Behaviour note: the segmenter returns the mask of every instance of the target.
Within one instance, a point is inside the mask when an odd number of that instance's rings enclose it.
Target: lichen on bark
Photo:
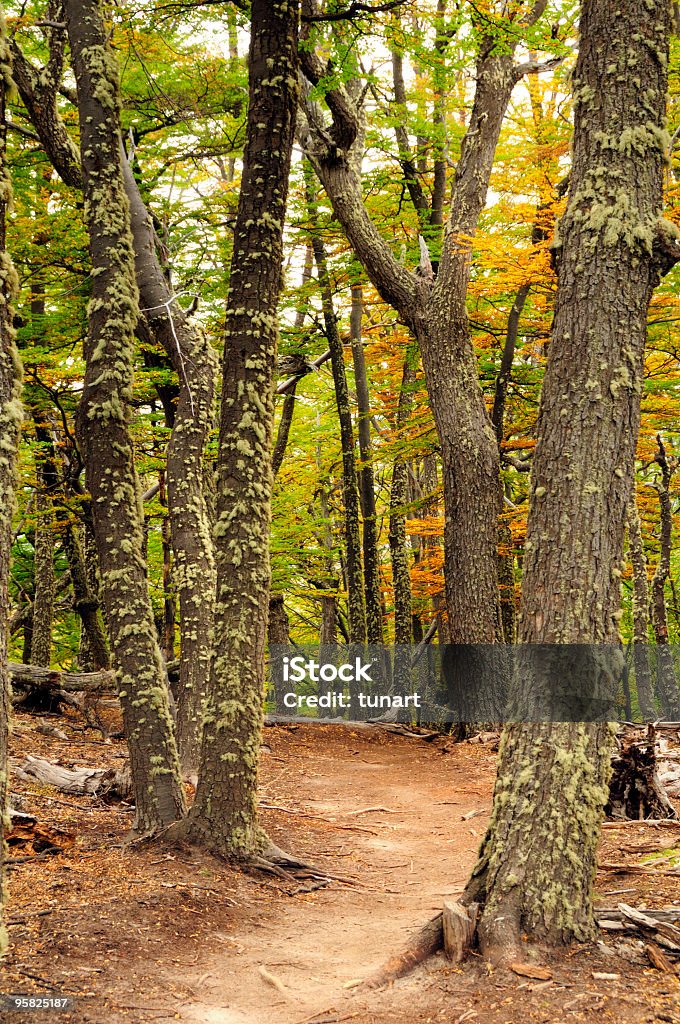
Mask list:
[[[65,13],[78,94],[83,190],[93,272],[88,331],[85,347],[86,369],[83,393],[75,426],[85,457],[87,485],[92,499],[92,515],[114,665],[117,672],[135,799],[135,828],[141,832],[153,832],[184,815],[185,799],[169,708],[167,682],[156,635],[143,558],[142,511],[129,428],[133,379],[133,343],[139,312],[129,208],[122,176],[117,64],[108,44],[98,0],[66,0]]]

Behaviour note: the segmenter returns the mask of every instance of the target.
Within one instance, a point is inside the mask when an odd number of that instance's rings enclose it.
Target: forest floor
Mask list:
[[[1,992],[71,995],[76,1002],[73,1011],[0,1012],[1,1021],[60,1021],[84,1024],[181,1021],[187,1024],[421,1024],[439,1022],[450,1024],[635,1024],[680,1021],[680,978],[652,968],[641,943],[602,935],[603,942],[537,960],[551,975],[544,981],[488,967],[478,955],[455,967],[439,955],[387,989],[366,992],[352,987],[401,949],[408,935],[462,891],[488,817],[496,757],[489,744],[452,742],[441,736],[432,742],[387,733],[321,725],[268,727],[262,757],[262,819],[273,841],[344,879],[312,891],[271,878],[244,874],[213,858],[191,850],[125,842],[132,812],[121,804],[106,805],[16,780],[11,784],[23,810],[37,816],[37,826],[17,830],[10,848],[10,949],[2,966]],[[661,907],[680,903],[680,828],[633,823],[603,830],[597,904]],[[77,719],[50,719],[69,736],[65,741],[41,734],[37,718],[19,714],[12,746],[15,763],[31,752],[68,766],[121,767],[125,754],[122,743],[93,742],[96,733],[78,731]]]

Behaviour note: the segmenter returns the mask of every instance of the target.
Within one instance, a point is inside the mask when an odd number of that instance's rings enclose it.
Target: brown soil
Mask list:
[[[11,947],[4,964],[2,992],[70,994],[76,1001],[73,1012],[0,1012],[2,1021],[126,1022],[181,1021],[190,1024],[386,1024],[390,1022],[473,1024],[680,1022],[680,980],[652,968],[640,942],[603,937],[603,943],[541,957],[527,951],[526,959],[547,966],[554,976],[548,981],[532,980],[505,970],[493,971],[476,955],[455,969],[440,955],[385,991],[358,991],[351,984],[369,975],[403,945],[409,933],[461,892],[474,859],[490,805],[496,755],[487,745],[430,741],[329,726],[267,728],[262,759],[262,818],[273,841],[345,879],[320,889],[242,873],[196,851],[125,842],[130,809],[103,806],[22,783],[12,787],[61,852],[32,853],[41,846],[26,839],[11,846]],[[665,906],[680,900],[675,860],[660,860],[653,873],[627,873],[647,853],[680,845],[680,831],[636,824],[605,830],[601,858],[609,866],[598,878],[599,901],[611,907],[621,900],[637,906]],[[76,732],[66,742],[36,733],[36,720],[22,715],[14,742],[15,757],[35,752],[67,765],[120,766],[123,746],[78,740]]]

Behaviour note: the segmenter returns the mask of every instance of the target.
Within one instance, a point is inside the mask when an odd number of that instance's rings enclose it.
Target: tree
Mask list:
[[[128,424],[133,373],[132,346],[139,313],[129,210],[122,174],[117,63],[106,37],[98,0],[67,0],[65,11],[78,97],[83,186],[93,280],[87,341],[85,382],[76,425],[85,460],[105,606],[129,750],[136,811],[135,828],[144,834],[158,829],[181,817],[186,807],[168,702],[167,681],[157,640],[142,551],[142,512]]]
[[[357,102],[307,41],[302,56],[303,70],[310,85],[322,90],[333,121],[326,127],[323,111],[307,91],[300,133],[302,145],[331,201],[335,213],[364,268],[383,299],[396,309],[420,346],[434,418],[441,447],[446,515],[444,532],[448,615],[452,641],[463,643],[493,643],[500,635],[496,561],[500,491],[498,447],[481,390],[466,308],[470,267],[469,238],[474,234],[484,204],[501,125],[514,87],[527,71],[542,68],[535,62],[525,65],[514,63],[520,30],[533,26],[547,5],[539,0],[524,18],[515,18],[517,11],[491,11],[473,24],[476,47],[476,86],[471,115],[454,176],[447,229],[436,279],[425,240],[421,243],[421,262],[415,274],[401,264],[382,238],[364,206],[360,182],[350,154],[360,126]],[[305,11],[312,18],[314,3],[310,0]]]
[[[217,471],[218,483],[215,546],[217,574],[214,651],[196,798],[180,834],[238,860],[256,857],[264,851],[268,842],[257,821],[256,790],[264,689],[264,651],[268,616],[269,556],[272,480],[271,455],[278,326],[277,305],[281,283],[283,233],[298,92],[298,4],[253,0],[249,60],[249,102],[246,147],[235,232],[224,337],[225,343]]]
[[[624,7],[607,0],[584,0],[580,25],[580,49],[574,74],[575,126],[569,202],[558,227],[555,248],[558,284],[554,323],[541,399],[525,550],[519,639],[525,644],[617,644],[620,615],[620,586],[624,528],[634,472],[648,303],[659,278],[679,257],[678,233],[661,215],[662,171],[669,139],[664,130],[671,6],[661,5],[651,20],[646,0],[633,0]],[[556,724],[537,722],[511,724],[503,734],[491,822],[465,898],[483,903],[480,937],[483,949],[494,958],[519,949],[521,932],[554,943],[593,936],[592,890],[600,817],[607,798],[611,753],[610,725],[591,723]]]
[[[177,399],[172,408],[172,433],[167,455],[167,477],[176,584],[179,596],[181,644],[178,695],[177,740],[184,770],[193,771],[198,762],[203,705],[209,671],[212,640],[214,563],[210,525],[203,483],[203,453],[211,426],[217,358],[205,334],[180,307],[158,255],[154,225],[125,152],[121,151],[120,160],[130,213],[137,286],[141,299],[136,328],[143,336],[150,335],[165,352],[178,378]],[[11,44],[19,91],[45,151],[64,182],[79,189],[84,185],[78,154],[56,105],[63,68],[64,37],[57,19],[55,27],[48,29],[49,59],[40,72],[31,64],[15,41]],[[201,599],[197,600],[195,589],[198,580],[202,586]],[[55,17],[61,8],[57,0]]]
[[[18,289],[18,279],[6,247],[6,215],[12,196],[12,187],[6,164],[6,106],[8,94],[13,87],[11,76],[11,61],[4,14],[0,9],[0,953],[4,951],[8,937],[4,924],[6,895],[5,878],[5,845],[4,836],[8,821],[9,777],[8,750],[8,736],[10,709],[10,684],[7,665],[7,648],[9,612],[9,598],[8,589],[16,465],[19,429],[23,416],[21,402],[21,369],[14,336],[12,304]]]

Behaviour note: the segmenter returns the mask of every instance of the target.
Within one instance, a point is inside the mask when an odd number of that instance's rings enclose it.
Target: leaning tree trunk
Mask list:
[[[4,922],[6,897],[5,874],[5,847],[4,836],[8,823],[9,776],[8,771],[8,734],[10,711],[10,686],[7,665],[7,624],[9,620],[9,579],[16,462],[22,412],[21,399],[21,368],[14,336],[12,302],[18,290],[18,279],[6,249],[6,212],[11,199],[11,181],[6,164],[6,96],[12,86],[10,60],[4,13],[0,8],[0,955],[6,948],[8,937]]]
[[[667,143],[664,125],[671,5],[659,5],[652,20],[645,0],[620,5],[608,0],[584,0],[580,28],[580,50],[574,74],[575,124],[570,200],[558,228],[558,288],[552,336],[539,413],[524,564],[520,641],[525,644],[590,644],[617,643],[624,526],[634,470],[648,304],[661,268],[660,246],[673,249],[667,232],[660,231],[662,169]],[[607,799],[611,757],[610,725],[587,723],[518,722],[507,727],[502,739],[491,821],[466,897],[483,903],[480,933],[482,948],[493,957],[519,951],[521,934],[555,943],[594,935],[592,892],[600,819]]]
[[[203,710],[209,682],[213,635],[215,568],[210,519],[204,485],[203,453],[213,418],[213,404],[217,357],[203,331],[183,311],[169,288],[157,255],[153,225],[127,160],[123,157],[123,177],[130,206],[137,282],[144,307],[142,311],[155,339],[164,347],[178,376],[179,394],[167,456],[167,484],[171,539],[174,558],[173,582],[178,594],[180,617],[180,673],[177,691],[177,743],[184,772],[194,772],[199,762]]]
[[[136,809],[135,828],[141,832],[153,831],[183,816],[185,801],[168,702],[167,684],[157,641],[142,552],[142,513],[128,422],[131,410],[134,335],[139,310],[129,213],[122,176],[117,64],[107,38],[97,0],[66,0],[66,17],[79,101],[80,138],[86,215],[93,271],[84,387],[76,424],[85,459],[87,484],[91,495],[94,527],[113,657],[119,676],[119,691],[129,751]]]
[[[203,735],[198,786],[195,801],[182,833],[188,838],[230,857],[247,859],[262,850],[267,840],[257,822],[256,789],[264,688],[264,652],[268,612],[270,515],[272,485],[271,456],[277,340],[277,304],[281,280],[283,234],[298,90],[298,4],[293,1],[279,5],[266,0],[253,0],[249,60],[249,108],[242,180],[235,231],[226,324],[218,462],[217,521],[215,531],[217,590],[213,667]]]

